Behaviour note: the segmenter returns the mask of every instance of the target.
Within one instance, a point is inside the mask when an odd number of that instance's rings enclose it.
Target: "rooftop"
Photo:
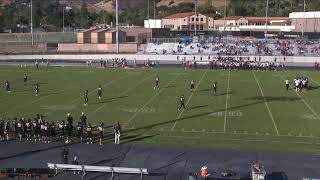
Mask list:
[[[195,13],[193,12],[186,12],[182,13],[178,13],[167,16],[162,19],[175,19],[189,17],[193,15]]]

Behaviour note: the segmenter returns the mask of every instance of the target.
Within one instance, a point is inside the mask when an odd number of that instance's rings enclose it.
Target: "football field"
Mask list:
[[[180,68],[128,69],[106,69],[82,67],[50,67],[49,69],[21,68],[10,66],[0,66],[0,78],[2,86],[7,79],[11,82],[12,93],[5,93],[4,85],[0,94],[0,117],[5,120],[22,117],[33,118],[37,114],[45,115],[45,120],[59,122],[66,119],[66,114],[71,113],[77,123],[82,111],[86,114],[90,123],[95,126],[103,122],[107,128],[106,143],[112,143],[112,126],[117,119],[124,129],[121,135],[122,143],[137,143],[161,146],[170,146],[204,148],[244,149],[248,150],[269,151],[298,152],[320,154],[320,72],[312,71],[289,70],[274,72],[259,71],[215,70],[202,69],[194,70],[184,70]],[[310,88],[306,91],[296,92],[291,88],[288,92],[285,88],[284,79],[289,78],[293,88],[293,79],[298,76],[308,77]],[[178,110],[179,104],[179,98],[183,93],[185,97],[186,109]],[[85,89],[89,89],[89,106],[83,106]],[[97,94],[98,84],[103,87],[103,99],[99,100]],[[218,81],[218,94],[213,95],[212,86],[214,81]],[[33,87],[37,82],[40,87],[40,94],[36,98]],[[160,89],[154,89],[156,75],[160,76]],[[190,80],[196,80],[195,92],[190,92]],[[28,74],[28,84],[24,86],[23,79],[24,72]]]

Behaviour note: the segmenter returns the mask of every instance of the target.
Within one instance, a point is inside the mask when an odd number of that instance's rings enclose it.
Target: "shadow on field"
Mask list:
[[[63,92],[64,91],[61,91],[57,92],[53,92],[43,93],[42,95],[42,93],[39,95],[48,96],[46,95],[51,95],[62,94]]]
[[[175,122],[179,122],[185,120],[195,118],[206,116],[211,114],[217,112],[225,111],[224,107],[223,109],[218,109],[214,111],[206,112],[189,116],[182,117],[178,119],[175,119],[162,122],[149,125],[136,128],[135,129],[123,130],[123,132],[128,133],[128,132],[132,132],[140,130],[149,130],[156,127],[168,124],[174,124]],[[252,106],[257,104],[264,103],[264,101],[256,101],[258,102],[249,103],[237,106],[229,107],[228,110],[236,110],[245,107]]]
[[[71,146],[75,144],[79,144],[81,142],[75,141],[69,144],[61,144],[55,145],[48,147],[43,148],[35,150],[28,151],[22,152],[17,154],[4,157],[0,157],[0,161],[9,159],[14,158],[23,157],[34,154],[47,151],[55,149],[62,149],[62,147],[67,146],[65,147]]]
[[[213,89],[207,88],[209,89],[204,89],[196,91],[197,92],[206,92],[211,90]]]
[[[272,172],[271,174],[267,174],[266,179],[279,180],[288,180],[288,178],[285,172]]]
[[[30,89],[27,89],[25,90],[14,91],[16,90],[12,91],[15,93],[19,93],[32,92],[34,90]]]
[[[101,101],[98,101],[90,104],[102,104],[114,101],[118,99],[121,99],[129,97],[130,96],[127,95],[123,96],[116,97],[105,99]]]
[[[169,86],[164,87],[165,89],[177,87],[175,85],[171,85]]]
[[[202,105],[198,106],[187,108],[188,110],[197,109],[201,108],[208,107],[208,105]]]
[[[314,90],[316,90],[320,88],[320,86],[308,86],[307,90],[309,91]]]
[[[144,135],[141,134],[137,135],[133,138],[129,138],[128,140],[128,137],[123,139],[122,142],[120,143],[125,144],[138,141],[151,138],[157,136],[155,135]]]
[[[276,101],[283,101],[281,102],[294,101],[301,100],[301,98],[297,97],[291,97],[275,96],[266,96],[264,97],[260,96],[256,96],[254,97],[247,98],[244,100],[255,100],[264,101],[266,99],[267,102]]]
[[[222,94],[217,94],[217,96],[221,96],[234,94],[233,93],[233,91],[229,91],[231,92],[220,93]]]

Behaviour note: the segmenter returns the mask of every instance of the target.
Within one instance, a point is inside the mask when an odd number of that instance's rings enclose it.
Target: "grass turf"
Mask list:
[[[45,114],[46,120],[59,122],[66,119],[66,114],[71,113],[77,122],[82,111],[86,113],[88,120],[96,126],[102,122],[106,125],[108,134],[105,141],[112,144],[112,132],[111,125],[118,119],[123,126],[122,143],[138,143],[171,146],[182,146],[206,148],[221,148],[244,149],[263,151],[275,151],[313,153],[320,153],[320,96],[318,90],[320,83],[320,73],[313,71],[291,71],[269,72],[247,71],[203,70],[185,70],[174,68],[122,70],[118,69],[78,68],[73,67],[41,69],[0,66],[0,79],[2,83],[8,79],[11,83],[13,93],[7,94],[4,90],[0,92],[0,117],[6,119],[16,117],[34,117],[36,113]],[[292,90],[286,91],[284,85],[284,78],[292,79],[298,75],[309,77],[311,87],[310,90],[297,93]],[[178,111],[179,98],[181,94],[185,95],[187,110]],[[83,94],[87,88],[89,92],[89,106],[83,106]],[[160,90],[154,90],[153,88],[156,74],[160,76]],[[212,95],[212,84],[214,80],[218,81],[218,95]],[[97,88],[100,83],[103,88],[103,99],[99,101],[97,95]],[[40,83],[40,95],[36,98],[33,88],[34,83]],[[191,93],[189,88],[192,78],[196,83],[196,91]],[[27,87],[23,83],[23,73],[27,73],[29,78]]]

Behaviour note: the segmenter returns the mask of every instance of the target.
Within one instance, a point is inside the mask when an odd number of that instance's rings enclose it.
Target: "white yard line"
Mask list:
[[[279,136],[279,132],[273,116],[273,114],[272,114],[266,99],[262,89],[258,80],[253,70],[252,72],[254,77],[256,82],[257,82],[257,84],[260,90],[261,94],[264,99],[265,105],[267,109],[271,119],[277,135]]]
[[[148,100],[138,111],[134,113],[128,121],[124,124],[123,128],[125,128],[139,113],[150,103],[159,95],[167,88],[162,88],[162,89]],[[175,78],[165,85],[165,87],[167,87],[173,82],[181,75],[179,73]]]
[[[195,88],[195,89],[191,94],[189,97],[188,101],[186,102],[186,106],[188,105],[194,94],[194,93],[198,88],[201,82],[207,73],[207,71],[205,71],[202,76],[199,82]],[[171,130],[175,130],[174,129],[178,122],[178,119],[180,119],[182,115],[185,110],[184,108],[179,114],[177,117],[175,122],[171,129]]]
[[[308,104],[310,103],[307,103],[303,97],[296,91],[295,90],[295,89],[290,86],[290,87],[297,95],[309,110],[319,119],[320,119],[320,117],[318,113]],[[285,80],[281,74],[279,73],[280,76],[283,81],[285,81]]]
[[[230,76],[231,70],[229,70],[228,76],[227,87],[226,98],[225,109],[224,124],[224,132],[226,132],[227,115],[228,107],[229,92],[230,90]]]
[[[136,84],[134,84],[136,85],[128,89],[120,94],[119,93],[119,97],[120,97],[127,94],[127,93],[136,88],[144,82],[154,76],[156,74],[152,74],[152,75],[148,77],[143,79]],[[92,115],[96,114],[96,113],[107,105],[107,103],[105,103],[105,104],[101,106],[94,110]]]

